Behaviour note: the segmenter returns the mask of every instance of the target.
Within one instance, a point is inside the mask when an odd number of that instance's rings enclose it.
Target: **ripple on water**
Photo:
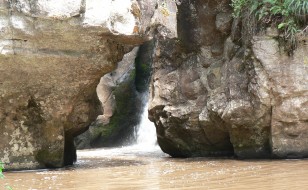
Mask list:
[[[74,166],[63,169],[55,170],[46,170],[15,172],[5,172],[6,177],[1,184],[11,185],[15,190],[44,189],[90,190],[111,189],[119,190],[124,189],[200,189],[223,189],[221,190],[243,189],[307,189],[308,183],[307,179],[308,175],[308,160],[258,160],[248,161],[229,159],[205,158],[174,159],[160,152],[138,152],[137,147],[126,147],[117,149],[102,149],[78,151],[78,161]]]

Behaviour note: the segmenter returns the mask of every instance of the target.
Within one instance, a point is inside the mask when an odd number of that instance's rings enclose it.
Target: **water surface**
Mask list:
[[[74,166],[59,170],[49,170],[14,172],[5,172],[6,179],[0,181],[2,186],[9,183],[15,190],[54,189],[78,189],[82,190],[89,189],[97,190],[104,189],[276,189],[308,189],[308,160],[265,160],[253,161],[228,159],[202,158],[177,159],[171,158],[161,152],[158,147],[156,150],[144,150],[137,146],[131,146],[114,149],[104,149],[86,150],[78,151],[78,162]]]
[[[107,189],[116,190],[135,190],[186,189],[219,189],[223,190],[254,189],[271,189],[275,190],[292,189],[301,190],[308,189],[308,160],[242,160],[215,158],[197,158],[179,159],[171,158],[162,152],[156,144],[155,126],[147,119],[147,110],[145,107],[141,122],[136,131],[137,138],[136,145],[119,148],[107,149],[95,149],[78,151],[78,161],[74,166],[63,169],[55,170],[43,170],[16,172],[6,172],[4,181],[0,179],[0,190],[6,185],[12,186],[14,190],[45,190],[49,189],[60,190],[103,190]]]

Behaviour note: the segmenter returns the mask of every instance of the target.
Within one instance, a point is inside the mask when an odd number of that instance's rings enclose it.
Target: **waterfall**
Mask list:
[[[135,128],[135,141],[125,146],[114,148],[106,149],[98,149],[91,152],[87,151],[85,152],[79,151],[78,155],[81,157],[89,156],[93,157],[104,156],[124,156],[122,155],[129,156],[129,155],[140,156],[161,157],[167,156],[161,150],[157,143],[156,130],[154,124],[148,118],[148,105],[147,103],[148,97],[143,95],[142,99],[144,103],[144,107],[141,115],[141,119],[139,124]]]
[[[146,150],[156,149],[157,147],[157,143],[156,130],[154,124],[148,118],[148,105],[147,103],[143,109],[143,112],[141,116],[141,120],[139,125],[136,126],[136,145],[139,149]]]

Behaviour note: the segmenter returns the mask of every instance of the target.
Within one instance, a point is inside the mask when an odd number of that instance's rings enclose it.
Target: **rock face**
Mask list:
[[[121,62],[118,63],[117,69],[110,73],[104,75],[100,80],[100,82],[97,87],[97,94],[100,100],[103,114],[98,116],[96,120],[89,128],[86,132],[75,138],[75,142],[78,149],[108,146],[114,146],[128,140],[128,134],[133,134],[133,127],[138,123],[140,110],[142,107],[135,85],[135,80],[136,72],[134,63],[139,48],[134,48],[131,52],[125,54]]]
[[[118,63],[118,66],[116,70],[103,76],[100,81],[100,83],[97,87],[97,93],[100,100],[103,114],[99,116],[96,120],[89,128],[89,130],[75,138],[75,143],[79,149],[90,148],[118,146],[122,146],[132,143],[136,140],[134,135],[135,127],[140,121],[141,113],[145,104],[145,97],[148,97],[148,89],[151,73],[151,69],[153,49],[153,40],[149,40],[141,45],[138,51],[136,49],[124,56],[122,61]],[[141,26],[148,26],[145,30],[150,35],[156,30],[158,25],[163,25],[169,30],[165,35],[176,37],[176,22],[174,22],[176,17],[176,9],[175,2],[171,1],[166,2],[162,0],[157,2],[150,0],[143,1],[139,1],[139,6],[144,11],[141,17]],[[156,6],[155,10],[152,8]]]
[[[95,90],[101,76],[112,71],[125,52],[131,50],[132,45],[137,45],[143,42],[146,26],[140,23],[149,23],[147,19],[141,17],[144,10],[140,9],[138,2],[134,0],[109,0],[105,1],[95,0],[73,0],[61,1],[39,0],[34,1],[16,0],[14,1],[0,1],[0,95],[0,126],[1,130],[0,137],[0,160],[5,163],[5,169],[29,169],[47,167],[59,167],[72,163],[76,155],[72,138],[85,131],[91,122],[95,120],[101,109]],[[154,13],[154,8],[144,11]]]
[[[75,138],[75,143],[78,149],[117,146],[123,146],[132,143],[136,140],[134,134],[136,127],[140,121],[142,112],[146,102],[144,99],[148,94],[148,88],[150,79],[153,48],[153,41],[143,43],[139,48],[135,48],[130,52],[124,55],[122,61],[118,63],[117,69],[110,73],[106,74],[102,77],[98,86],[97,87],[97,94],[100,100],[103,114],[98,116],[95,122],[91,124],[88,130],[84,133]]]
[[[201,156],[234,155],[243,158],[261,158],[266,157],[289,158],[308,157],[308,142],[307,138],[308,118],[308,80],[308,58],[307,37],[303,37],[293,55],[289,56],[280,48],[276,31],[270,28],[264,33],[252,36],[249,26],[249,17],[242,20],[233,20],[231,16],[230,0],[192,0],[188,1],[142,0],[68,0],[64,1],[48,0],[15,0],[0,2],[0,126],[0,161],[4,162],[6,169],[30,169],[48,167],[59,167],[73,163],[76,155],[73,138],[87,130],[89,125],[102,113],[102,122],[112,121],[113,111],[113,102],[105,102],[102,109],[95,90],[101,76],[114,70],[124,54],[148,40],[152,31],[156,33],[149,111],[151,120],[155,122],[159,144],[164,151],[173,156]],[[134,86],[138,89],[144,78],[140,77]],[[178,2],[177,22],[174,21],[176,10],[175,2]],[[123,94],[125,87],[113,94]],[[118,108],[121,101],[115,101]]]
[[[292,56],[288,56],[279,49],[279,45],[277,41],[271,37],[267,36],[258,36],[254,38],[252,50],[256,58],[254,62],[256,76],[259,80],[258,88],[260,98],[263,104],[271,108],[271,139],[270,137],[271,150],[274,157],[283,158],[295,158],[308,157],[308,141],[307,139],[308,123],[308,51],[307,38],[302,40]]]
[[[252,33],[246,28],[248,20],[233,20],[231,16],[230,1],[226,0],[213,1],[207,0],[197,0],[193,1],[183,1],[178,7],[178,39],[171,36],[165,35],[164,29],[158,30],[155,51],[149,111],[151,120],[155,122],[158,136],[158,142],[164,152],[176,157],[234,155],[241,158],[267,158],[271,157],[284,158],[293,158],[308,157],[307,151],[308,147],[307,135],[308,101],[308,63],[307,38],[301,41],[293,56],[288,56],[279,46],[276,36],[271,32],[254,36],[248,40],[247,35]]]

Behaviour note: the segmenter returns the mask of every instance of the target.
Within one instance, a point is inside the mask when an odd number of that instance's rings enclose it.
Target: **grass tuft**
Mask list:
[[[258,23],[267,25],[271,24],[276,26],[284,40],[287,42],[287,48],[293,50],[296,48],[297,40],[297,34],[304,33],[307,28],[308,20],[308,0],[232,0],[231,6],[232,6],[234,11],[233,16],[237,18],[244,16],[245,11],[249,11],[249,14],[255,16],[257,19]]]

